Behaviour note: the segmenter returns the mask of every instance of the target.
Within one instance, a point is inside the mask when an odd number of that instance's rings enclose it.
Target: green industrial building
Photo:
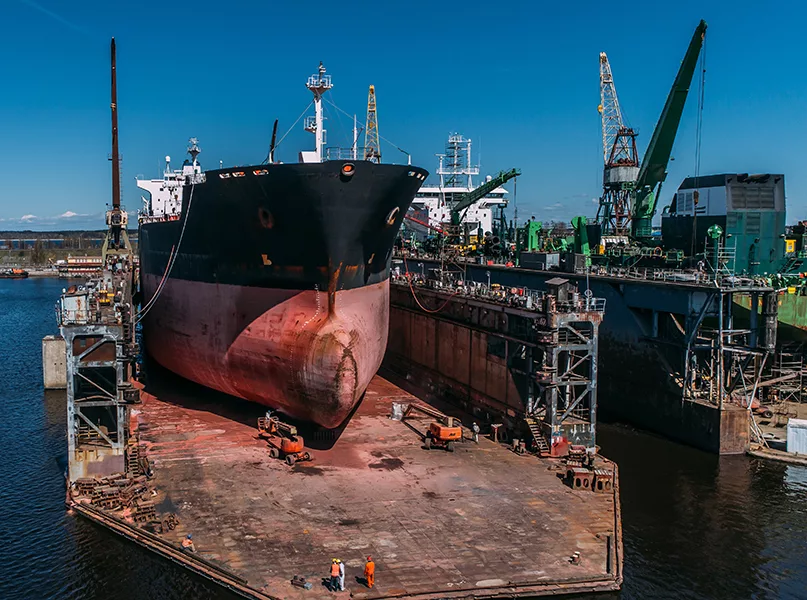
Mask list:
[[[687,254],[698,254],[710,249],[712,243],[706,232],[713,225],[717,225],[726,233],[721,242],[722,255],[733,264],[726,265],[733,271],[752,275],[776,272],[783,264],[785,253],[785,234],[786,212],[784,174],[721,174],[686,178],[679,187],[671,203],[662,213],[662,237],[665,248],[682,250]]]

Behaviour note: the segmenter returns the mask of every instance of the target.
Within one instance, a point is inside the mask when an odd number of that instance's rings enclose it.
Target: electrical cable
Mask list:
[[[276,151],[282,142],[297,124],[300,120],[305,114],[312,105],[314,101],[312,100],[294,122],[291,126],[275,145],[274,150]],[[260,164],[267,164],[269,156],[268,157]]]
[[[451,294],[439,308],[435,309],[428,309],[421,303],[416,294],[412,282],[412,278],[408,268],[408,264],[404,255],[403,260],[406,271],[406,275],[410,290],[418,306],[426,313],[433,314],[440,312],[445,308],[451,299],[460,292],[456,291]]]

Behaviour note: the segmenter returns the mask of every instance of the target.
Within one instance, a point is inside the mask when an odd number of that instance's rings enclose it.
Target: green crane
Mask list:
[[[635,188],[631,210],[632,220],[632,236],[638,240],[650,238],[652,233],[652,219],[655,213],[661,186],[667,175],[667,167],[686,100],[703,43],[707,26],[706,22],[701,20],[694,33],[642,161]]]
[[[520,169],[512,169],[508,171],[502,171],[492,178],[476,188],[468,192],[461,195],[456,203],[451,208],[451,224],[456,226],[460,224],[462,216],[462,212],[491,192],[513,178],[521,175]]]

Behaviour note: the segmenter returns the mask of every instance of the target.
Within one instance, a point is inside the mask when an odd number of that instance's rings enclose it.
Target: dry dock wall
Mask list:
[[[606,420],[617,420],[629,423],[679,442],[713,453],[734,454],[746,452],[749,442],[749,419],[746,411],[730,407],[721,411],[717,407],[683,400],[681,387],[675,383],[665,361],[680,350],[656,341],[665,326],[670,326],[669,315],[691,316],[705,300],[706,294],[693,286],[582,275],[485,265],[466,264],[463,275],[468,281],[498,283],[504,286],[546,290],[546,280],[562,275],[583,289],[588,285],[595,296],[606,300],[606,310],[599,332],[599,384],[598,414]],[[395,339],[397,322],[402,316],[393,309],[391,313],[390,338],[385,364],[393,365],[402,355]],[[441,267],[439,262],[426,259],[408,259],[408,269],[419,272]],[[486,371],[483,391],[488,391]],[[409,358],[416,360],[416,349]],[[427,348],[422,351],[427,354],[434,351]],[[403,318],[404,327],[409,326]]]
[[[421,389],[427,389],[477,415],[481,410],[502,419],[511,429],[517,420],[523,418],[524,410],[523,398],[526,394],[524,381],[517,382],[507,367],[504,355],[505,339],[431,316],[418,314],[393,305],[390,311],[390,334],[384,366],[397,376],[408,377]]]
[[[600,414],[607,419],[625,420],[638,427],[661,434],[671,439],[709,452],[721,454],[740,454],[745,452],[749,444],[749,421],[747,411],[739,407],[731,406],[721,410],[713,406],[696,402],[682,401],[680,389],[676,389],[658,358],[638,341],[634,344],[618,342],[614,337],[603,334],[600,339]],[[622,376],[608,376],[609,373],[620,373]]]

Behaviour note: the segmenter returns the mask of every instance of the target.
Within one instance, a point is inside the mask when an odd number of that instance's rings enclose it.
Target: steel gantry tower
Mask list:
[[[604,167],[603,176],[603,190],[598,209],[597,220],[601,225],[604,234],[623,236],[628,235],[628,227],[631,217],[630,211],[631,195],[638,175],[639,165],[634,130],[624,126],[610,65],[606,53],[600,52],[600,104],[598,108],[601,115],[602,127]]]
[[[602,119],[603,155],[605,164],[607,163],[619,129],[623,126],[623,121],[609,61],[605,52],[601,52],[599,56],[600,62],[600,104],[598,108]]]
[[[365,137],[365,160],[377,163],[380,163],[381,156],[378,127],[375,90],[374,85],[370,85],[369,87]]]

